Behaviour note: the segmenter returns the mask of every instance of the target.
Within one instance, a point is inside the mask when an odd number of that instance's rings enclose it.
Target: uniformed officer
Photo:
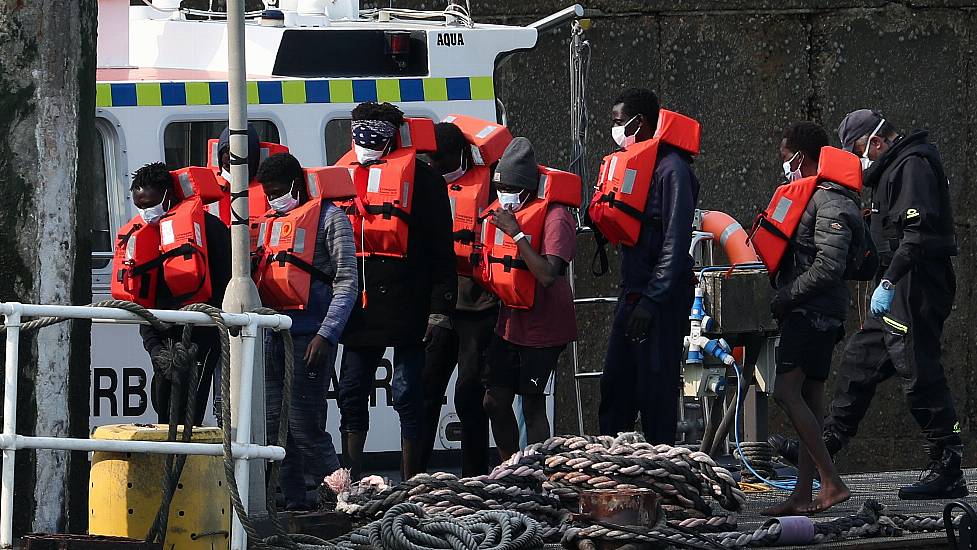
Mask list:
[[[922,430],[931,463],[919,481],[898,491],[902,499],[958,498],[969,494],[961,468],[963,449],[957,416],[941,362],[941,339],[944,323],[951,310],[955,293],[955,276],[951,258],[957,254],[947,177],[937,147],[928,142],[926,131],[915,131],[904,137],[880,113],[862,108],[847,115],[838,129],[843,148],[861,157],[865,184],[872,191],[871,233],[879,252],[881,264],[870,306],[873,314],[848,343],[839,372],[837,388],[824,429],[825,445],[833,455],[853,437],[870,404],[878,384],[896,374],[901,377],[910,411]],[[779,446],[787,459],[796,454],[796,445],[781,438]]]

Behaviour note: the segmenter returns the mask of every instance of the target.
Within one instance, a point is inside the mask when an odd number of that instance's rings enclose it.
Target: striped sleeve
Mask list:
[[[348,218],[342,210],[333,206],[324,218],[320,229],[325,235],[330,258],[335,268],[335,275],[332,286],[333,294],[327,313],[317,333],[334,344],[338,343],[356,301],[357,285],[357,271],[355,249],[352,228]]]

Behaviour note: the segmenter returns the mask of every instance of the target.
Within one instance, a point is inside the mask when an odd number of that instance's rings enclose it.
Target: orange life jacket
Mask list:
[[[123,226],[117,235],[114,248],[113,275],[111,282],[111,293],[114,299],[131,301],[148,308],[156,307],[160,261],[158,262],[160,237],[158,224],[147,224],[140,216],[136,216]]]
[[[458,126],[469,143],[473,163],[461,178],[447,185],[453,221],[453,235],[458,275],[472,276],[472,259],[480,228],[480,215],[489,206],[490,190],[491,165],[497,162],[512,139],[512,135],[505,126],[480,119],[463,115],[450,115],[443,120]]]
[[[256,268],[253,274],[263,304],[280,311],[303,310],[308,307],[312,281],[316,280],[331,283],[330,279],[313,265],[322,204],[324,200],[347,199],[356,193],[348,168],[342,167],[323,167],[304,170],[309,200],[286,214],[279,214],[273,210],[267,211],[265,215],[257,221],[260,246],[256,252]]]
[[[224,192],[219,202],[210,204],[208,208],[210,213],[220,218],[226,225],[230,226],[231,219],[230,198],[230,183],[222,177],[218,154],[219,139],[209,139],[208,144],[208,155],[207,164],[215,173]],[[262,187],[255,178],[249,182],[249,227],[268,210],[269,206]],[[274,154],[290,152],[288,147],[280,144],[268,142],[259,142],[259,157],[261,162]],[[255,234],[252,230],[252,246],[254,246]]]
[[[749,238],[750,242],[772,277],[778,272],[805,210],[812,197],[822,182],[829,181],[857,192],[861,192],[862,182],[862,172],[860,162],[857,156],[837,148],[826,146],[821,149],[817,175],[804,178],[780,186],[776,190],[767,208],[756,217]]]
[[[603,158],[595,194],[588,210],[590,218],[596,227],[611,243],[632,246],[637,243],[642,223],[646,221],[645,210],[650,192],[660,144],[666,143],[693,155],[699,154],[701,128],[699,122],[680,114],[662,108],[659,112],[657,129],[652,139],[636,143]]]
[[[379,161],[365,166],[358,164],[354,151],[350,151],[337,162],[338,166],[351,167],[356,193],[355,198],[342,204],[352,223],[358,256],[385,256],[403,258],[407,255],[409,222],[412,209],[413,187],[417,153],[436,150],[433,120],[421,118],[407,118],[401,127],[397,139],[397,147]]]
[[[174,197],[178,200],[156,224],[147,224],[138,214],[123,227],[116,238],[111,290],[114,298],[133,301],[147,307],[156,307],[158,283],[161,274],[176,303],[207,302],[212,293],[207,254],[205,227],[205,201],[218,200],[222,193],[212,170],[200,167],[189,167],[171,172]]]
[[[476,280],[498,297],[508,307],[515,309],[531,309],[534,303],[537,282],[523,259],[519,256],[517,244],[493,224],[490,218],[486,218],[482,225],[480,263],[474,270]],[[526,234],[532,247],[538,252],[542,243],[546,213],[552,203],[578,208],[581,202],[582,186],[580,178],[574,174],[540,166],[540,182],[537,196],[514,213],[522,232]],[[496,200],[488,209],[493,210],[500,206]]]

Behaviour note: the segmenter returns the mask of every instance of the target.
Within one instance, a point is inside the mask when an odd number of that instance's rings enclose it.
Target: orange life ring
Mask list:
[[[747,233],[737,221],[726,213],[719,211],[701,211],[702,231],[711,233],[715,241],[719,242],[723,247],[731,264],[755,263],[761,261],[749,241]]]

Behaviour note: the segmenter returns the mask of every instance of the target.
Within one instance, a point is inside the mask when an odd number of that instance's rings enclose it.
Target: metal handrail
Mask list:
[[[133,313],[119,309],[104,307],[25,304],[14,302],[0,302],[0,315],[4,315],[5,337],[5,355],[3,413],[3,426],[0,442],[2,453],[2,471],[0,475],[0,548],[11,548],[13,543],[12,523],[13,519],[15,468],[15,450],[20,449],[45,449],[223,456],[223,446],[218,444],[107,440],[34,436],[24,436],[16,434],[19,350],[21,329],[24,317],[60,317],[74,319],[87,319],[98,322],[148,323],[144,319]],[[263,328],[288,330],[291,326],[291,319],[284,315],[263,315],[252,313],[221,313],[225,325],[242,327],[245,349],[239,383],[242,395],[250,395],[253,384],[253,364],[255,339]],[[248,459],[283,460],[285,452],[281,446],[259,445],[250,443],[251,398],[239,399],[237,415],[239,424],[237,439],[232,445],[232,457],[239,464],[246,464]],[[148,310],[161,321],[167,323],[214,325],[214,321],[207,313],[190,311]],[[247,487],[249,482],[249,468],[235,469],[238,486]]]

